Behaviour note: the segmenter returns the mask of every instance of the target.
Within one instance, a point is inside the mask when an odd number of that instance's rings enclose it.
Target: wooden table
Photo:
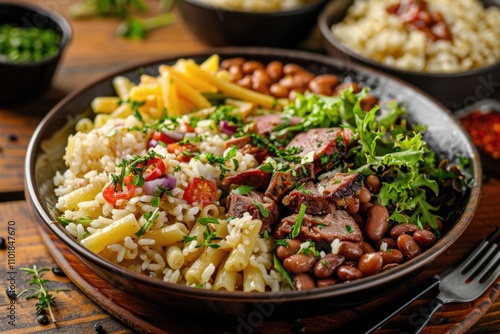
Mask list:
[[[190,35],[179,16],[177,22],[172,26],[155,31],[144,41],[129,41],[118,38],[115,31],[118,22],[113,19],[93,19],[85,21],[71,21],[73,29],[73,39],[63,58],[50,90],[37,100],[23,105],[0,109],[0,236],[7,237],[8,227],[14,225],[16,230],[15,269],[15,285],[18,292],[28,286],[22,274],[17,268],[33,266],[53,268],[57,264],[50,255],[33,218],[28,210],[23,191],[23,169],[26,147],[35,128],[43,116],[66,94],[107,74],[123,68],[176,54],[194,52],[209,49]],[[93,333],[95,323],[101,323],[107,333],[122,333],[133,332],[127,319],[118,320],[89,298],[68,279],[49,272],[45,277],[53,281],[51,288],[65,288],[69,290],[56,294],[57,302],[55,312],[59,323],[43,327],[36,322],[34,300],[18,299],[15,304],[15,327],[8,323],[9,301],[4,292],[0,293],[0,331],[8,333],[47,331],[57,333]],[[495,287],[477,303],[445,305],[424,333],[464,332],[473,333],[498,333],[500,329],[500,303],[497,299],[499,280]],[[439,272],[460,258],[479,240],[500,224],[500,180],[491,178],[484,185],[480,206],[472,223],[459,240],[418,278],[422,279]],[[319,317],[303,319],[297,324],[281,322],[269,322],[254,331],[264,333],[284,333],[301,331],[310,332],[327,332],[342,322],[337,314]],[[71,1],[24,0],[55,10],[67,16]],[[10,274],[7,251],[0,251],[1,291],[5,291]],[[409,309],[384,326],[379,333],[394,333],[405,322],[413,309]],[[357,309],[343,314],[341,318],[356,319],[359,315]],[[416,302],[414,309],[428,300],[433,296],[427,296]],[[310,45],[316,50],[318,44],[313,41]]]

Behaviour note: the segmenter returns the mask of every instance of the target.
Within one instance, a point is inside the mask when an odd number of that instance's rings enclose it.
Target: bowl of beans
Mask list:
[[[429,0],[424,1],[402,0],[379,0],[357,1],[341,0],[330,3],[319,16],[318,22],[327,52],[333,56],[367,65],[398,77],[430,94],[451,109],[456,110],[484,98],[500,96],[500,32],[499,28],[500,16],[499,2],[490,0],[439,1]]]
[[[0,84],[0,104],[4,105],[27,102],[38,96],[48,88],[63,53],[71,38],[72,31],[69,23],[63,16],[40,7],[16,3],[2,2],[0,6],[0,70],[2,77]]]
[[[289,1],[277,0],[268,1],[228,0],[182,0],[178,2],[178,7],[188,29],[200,40],[211,46],[255,46],[288,47],[296,46],[308,36],[316,25],[317,17],[326,0],[293,0]]]
[[[31,140],[25,166],[27,199],[40,225],[62,241],[87,266],[114,286],[170,311],[207,315],[215,319],[226,316],[226,321],[211,321],[214,329],[233,326],[235,318],[261,316],[278,319],[300,318],[352,307],[380,297],[413,278],[458,239],[471,220],[479,201],[482,176],[476,148],[451,112],[431,98],[399,80],[364,67],[308,52],[261,48],[220,48],[207,52],[164,59],[115,73],[69,95],[43,119]]]

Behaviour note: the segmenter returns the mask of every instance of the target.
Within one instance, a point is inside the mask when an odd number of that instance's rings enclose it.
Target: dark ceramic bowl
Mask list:
[[[438,100],[452,110],[460,109],[467,105],[487,97],[500,97],[500,62],[495,64],[462,72],[446,74],[421,72],[412,71],[399,69],[385,65],[359,54],[343,44],[331,31],[331,27],[342,20],[346,14],[348,8],[354,0],[335,0],[326,5],[318,19],[318,24],[326,51],[334,57],[367,65],[376,69],[390,74],[418,87]],[[487,6],[500,6],[500,0],[480,0]]]
[[[58,53],[53,56],[40,61],[25,63],[12,63],[0,62],[0,71],[1,75],[0,86],[0,105],[12,104],[26,102],[33,99],[43,93],[49,87],[61,57],[72,36],[72,30],[68,21],[61,15],[53,11],[49,11],[43,8],[32,5],[9,2],[0,2],[0,24],[10,24],[22,27],[30,27],[32,26],[44,29],[52,29],[61,36],[61,40]]]
[[[295,46],[310,34],[316,24],[317,18],[326,0],[318,0],[313,3],[289,10],[261,12],[255,12],[232,10],[215,7],[197,0],[179,0],[177,4],[187,27],[199,40],[213,46],[255,46],[288,47]]]
[[[333,59],[329,57],[304,52],[261,48],[256,49],[242,48],[223,48],[212,50],[223,58],[242,57],[267,63],[273,60],[298,63],[314,73],[333,73],[350,78],[372,89],[372,93],[384,100],[394,99],[406,101],[410,122],[425,124],[428,128],[425,139],[442,159],[446,157],[457,163],[455,158],[459,155],[471,158],[472,164],[469,172],[475,183],[462,199],[443,236],[436,244],[421,255],[403,264],[396,270],[388,271],[347,283],[324,288],[300,291],[253,293],[213,291],[193,288],[175,284],[166,283],[161,280],[134,273],[101,258],[80,244],[57,223],[53,223],[59,214],[55,208],[56,199],[54,195],[53,177],[56,172],[66,170],[62,158],[65,153],[66,137],[74,131],[74,127],[79,118],[91,116],[89,105],[94,97],[114,95],[112,80],[115,75],[123,75],[135,82],[139,81],[139,73],[135,67],[107,77],[69,95],[63,100],[45,117],[36,130],[29,145],[25,167],[26,195],[35,217],[69,247],[74,254],[97,274],[113,284],[118,289],[123,289],[171,311],[176,310],[219,316],[242,316],[266,310],[266,317],[302,317],[307,315],[331,312],[361,304],[382,296],[406,282],[428,266],[456,240],[469,224],[477,207],[480,194],[482,174],[477,152],[467,135],[450,112],[431,98],[403,82],[367,68]],[[176,59],[172,58],[141,66],[146,74],[157,75],[158,64],[173,64]],[[182,58],[191,58],[198,62],[204,61],[211,53],[182,55]]]

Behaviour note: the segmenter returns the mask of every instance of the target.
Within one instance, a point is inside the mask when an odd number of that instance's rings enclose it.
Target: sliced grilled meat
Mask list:
[[[283,204],[287,206],[295,212],[298,212],[302,204],[306,205],[306,214],[319,215],[331,213],[335,212],[336,206],[334,202],[321,194],[318,190],[317,185],[310,181],[292,190],[289,194],[283,198]]]
[[[348,241],[356,243],[362,242],[362,233],[355,221],[346,211],[337,209],[335,212],[327,215],[311,215],[305,214],[302,220],[301,227],[298,238],[302,241],[309,239],[316,242],[325,242],[330,243],[337,238],[341,241]],[[297,219],[296,213],[281,220],[274,233],[275,238],[282,239],[288,236],[292,231]]]
[[[253,168],[255,169],[251,169],[244,171],[240,172],[234,175],[225,177],[223,181],[223,185],[237,184],[238,185],[249,185],[254,187],[257,189],[265,189],[269,184],[271,178],[271,174],[264,171],[258,168]]]
[[[277,203],[273,200],[260,192],[251,190],[248,195],[231,194],[228,196],[226,201],[227,217],[235,217],[242,218],[245,212],[247,212],[255,219],[260,219],[262,222],[261,233],[265,230],[270,231],[270,227],[279,219],[279,209]]]
[[[362,185],[362,182],[364,178],[363,174],[359,173],[337,173],[326,185],[324,190],[323,195],[331,199],[339,206],[347,206],[352,198],[358,195]]]
[[[268,187],[265,192],[266,196],[271,198],[278,202],[287,194],[293,189],[308,181],[313,181],[315,178],[314,167],[314,163],[307,163],[294,166],[292,170],[284,172],[278,171],[274,172]]]
[[[271,132],[278,126],[286,121],[282,119],[281,115],[274,114],[272,115],[265,115],[252,117],[252,119],[255,123],[257,130],[258,134],[267,134]],[[290,125],[295,125],[300,123],[301,118],[297,117],[293,117],[290,121]]]

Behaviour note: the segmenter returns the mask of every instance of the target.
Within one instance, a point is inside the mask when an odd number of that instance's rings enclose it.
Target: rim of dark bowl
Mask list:
[[[328,0],[317,0],[313,2],[302,5],[295,8],[280,10],[258,11],[247,11],[243,10],[220,7],[215,6],[199,0],[178,0],[183,1],[191,4],[197,6],[210,10],[220,11],[222,13],[230,12],[236,14],[243,14],[255,16],[263,16],[276,17],[296,15],[301,14],[312,11],[326,2]]]
[[[348,56],[363,62],[368,65],[376,68],[383,69],[383,71],[390,71],[400,73],[407,76],[413,76],[427,78],[451,78],[469,76],[475,76],[492,70],[500,67],[500,59],[496,63],[474,68],[466,71],[446,73],[434,72],[422,72],[403,69],[386,65],[382,63],[373,60],[351,49],[338,39],[331,31],[332,26],[329,24],[332,8],[337,5],[335,0],[325,6],[319,15],[317,23],[320,31],[324,39],[333,46]],[[499,7],[500,3],[494,3]]]
[[[29,66],[35,66],[44,63],[49,62],[55,58],[60,57],[72,39],[73,31],[71,25],[67,19],[62,15],[55,11],[46,9],[41,6],[32,4],[15,2],[11,1],[6,1],[0,0],[0,7],[7,5],[8,6],[16,7],[29,10],[36,13],[46,16],[57,24],[61,30],[61,39],[58,51],[57,53],[51,56],[37,61],[16,63],[14,62],[2,62],[3,65],[16,66],[22,67]]]
[[[390,281],[406,276],[418,269],[430,264],[453,243],[457,240],[469,224],[477,208],[482,184],[482,174],[481,165],[477,151],[467,135],[465,136],[469,151],[473,153],[471,157],[474,167],[473,176],[475,183],[471,188],[469,198],[465,207],[455,222],[452,229],[460,233],[450,233],[451,229],[432,247],[425,251],[425,257],[417,257],[402,264],[395,270],[391,270],[350,282],[346,284],[339,284],[328,287],[297,291],[288,291],[252,293],[237,291],[232,292],[197,289],[183,285],[164,282],[159,279],[136,273],[128,270],[100,257],[79,243],[56,222],[51,217],[42,203],[41,193],[35,187],[35,176],[36,150],[41,144],[40,134],[48,127],[51,119],[63,109],[66,103],[91,89],[94,85],[108,81],[120,74],[133,71],[140,67],[145,67],[182,58],[207,57],[215,53],[227,57],[237,54],[241,55],[291,58],[328,65],[339,68],[346,66],[339,60],[311,52],[271,48],[233,47],[219,47],[195,53],[174,55],[170,57],[128,67],[105,76],[71,93],[58,103],[45,117],[36,129],[28,146],[25,167],[25,191],[27,196],[32,202],[37,212],[49,229],[75,253],[92,263],[108,271],[134,281],[141,281],[157,288],[167,290],[171,293],[199,300],[237,301],[246,303],[275,301],[292,302],[341,296],[355,292],[361,289],[369,289],[377,286],[386,281]],[[349,68],[361,73],[367,73],[371,75],[382,76],[415,91],[424,98],[437,105],[455,123],[460,126],[453,114],[440,103],[429,95],[401,80],[376,70],[357,64],[349,64]]]

